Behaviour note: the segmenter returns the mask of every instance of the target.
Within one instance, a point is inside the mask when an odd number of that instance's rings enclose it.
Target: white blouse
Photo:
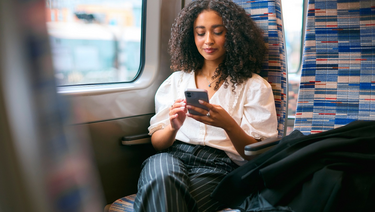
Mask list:
[[[278,133],[277,128],[277,119],[274,99],[271,86],[268,82],[257,74],[253,74],[253,76],[240,85],[235,86],[235,92],[232,91],[232,84],[228,76],[229,86],[226,88],[222,85],[208,101],[213,104],[219,105],[225,109],[241,127],[246,133],[256,139],[262,140],[271,137],[277,137]],[[165,128],[169,123],[169,109],[176,99],[185,99],[184,92],[187,88],[196,88],[195,77],[195,72],[188,73],[180,71],[177,71],[164,81],[158,90],[155,96],[155,109],[156,113],[150,120],[149,134],[151,135],[156,131]],[[216,127],[204,124],[187,116],[184,123],[177,133],[176,139],[190,144],[199,145],[205,145],[225,151],[232,160],[240,166],[248,162],[239,155],[225,131],[221,128]]]

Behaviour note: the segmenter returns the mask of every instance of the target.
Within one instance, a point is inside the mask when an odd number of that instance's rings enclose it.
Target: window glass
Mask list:
[[[136,76],[140,69],[141,59],[141,44],[142,0],[46,0],[46,13],[47,27],[50,38],[56,79],[58,85],[78,85],[87,84],[110,83],[132,81]]]
[[[295,115],[297,102],[300,78],[300,70],[302,55],[302,41],[303,19],[303,0],[298,1],[294,0],[282,0],[283,19],[284,23],[287,57],[289,86],[288,101],[288,118],[293,119]],[[293,128],[293,126],[288,126],[287,135]],[[287,122],[292,125],[293,121]]]
[[[288,59],[288,72],[292,74],[298,72],[300,67],[301,57],[301,40],[302,36],[303,1],[287,0],[282,0],[283,18],[284,22],[285,36],[286,44]]]

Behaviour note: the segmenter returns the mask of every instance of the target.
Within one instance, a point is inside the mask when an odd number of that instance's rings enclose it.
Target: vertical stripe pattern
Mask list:
[[[150,157],[143,163],[143,167],[138,185],[138,192],[134,204],[134,211],[152,211],[181,212],[204,211],[215,211],[224,207],[216,201],[212,200],[210,196],[212,192],[225,175],[239,166],[232,162],[225,152],[210,147],[197,145],[191,145],[176,141],[174,145],[165,151]]]

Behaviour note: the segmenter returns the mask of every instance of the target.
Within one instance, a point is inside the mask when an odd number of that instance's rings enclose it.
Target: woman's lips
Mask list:
[[[214,53],[217,49],[215,48],[206,48],[202,49],[207,53],[210,54]]]

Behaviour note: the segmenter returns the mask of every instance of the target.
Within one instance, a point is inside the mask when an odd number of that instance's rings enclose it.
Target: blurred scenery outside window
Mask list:
[[[46,0],[46,13],[47,27],[50,39],[56,79],[59,86],[70,85],[94,84],[105,83],[124,82],[133,80],[137,75],[140,68],[141,56],[141,40],[142,4],[143,0]]]

